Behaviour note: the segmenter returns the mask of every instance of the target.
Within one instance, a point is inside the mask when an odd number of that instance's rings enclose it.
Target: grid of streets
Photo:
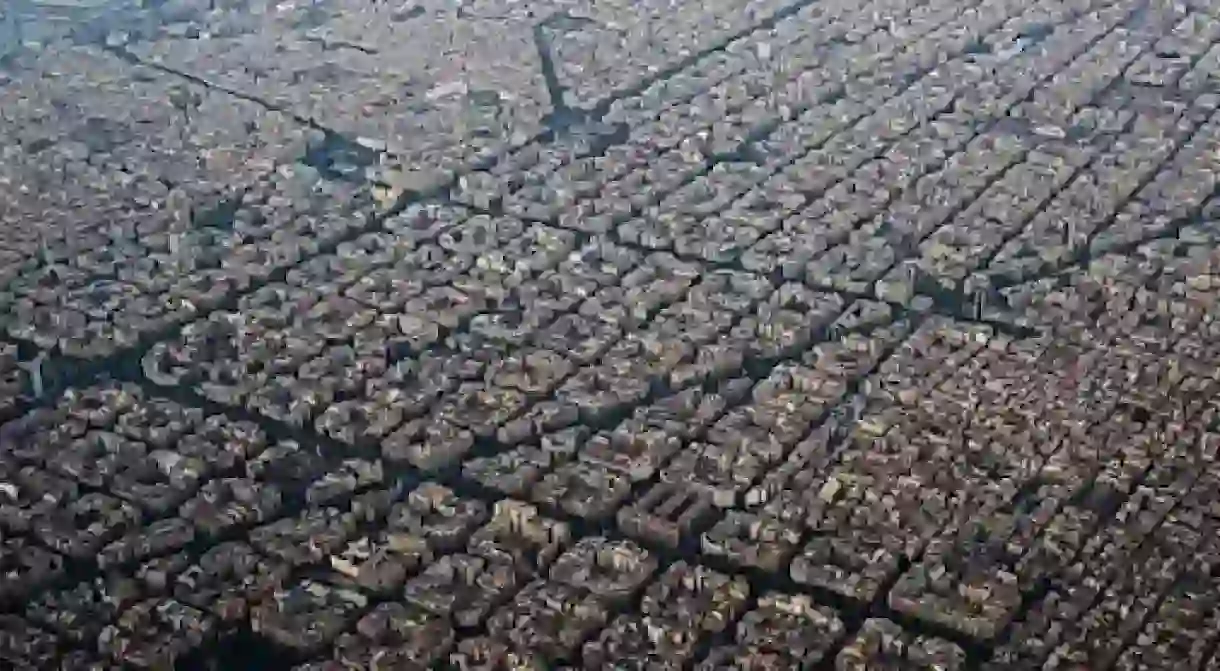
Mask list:
[[[0,644],[0,663],[8,669],[719,669],[1208,671],[1220,659],[1220,22],[1220,0],[459,0],[179,0],[103,3],[29,1],[0,18]],[[36,31],[32,16],[70,16]]]

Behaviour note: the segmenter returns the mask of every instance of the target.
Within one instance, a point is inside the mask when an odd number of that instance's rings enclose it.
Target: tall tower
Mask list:
[[[18,48],[22,41],[22,22],[19,14],[22,0],[14,0],[13,2],[0,5],[0,58],[7,56]]]

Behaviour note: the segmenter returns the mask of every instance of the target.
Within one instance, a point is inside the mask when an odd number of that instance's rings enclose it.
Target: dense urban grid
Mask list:
[[[0,648],[0,667],[16,669],[501,669],[1072,671],[1220,669],[1220,0],[389,0],[177,0],[112,3],[24,0],[3,11],[0,52]],[[81,13],[38,32],[22,27],[72,5]]]

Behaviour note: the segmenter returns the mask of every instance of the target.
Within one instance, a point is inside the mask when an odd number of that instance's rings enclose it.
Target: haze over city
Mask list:
[[[1123,670],[1220,668],[1220,428],[1220,249],[1220,0],[164,0],[0,0],[0,611],[0,666],[6,669],[358,669]]]

